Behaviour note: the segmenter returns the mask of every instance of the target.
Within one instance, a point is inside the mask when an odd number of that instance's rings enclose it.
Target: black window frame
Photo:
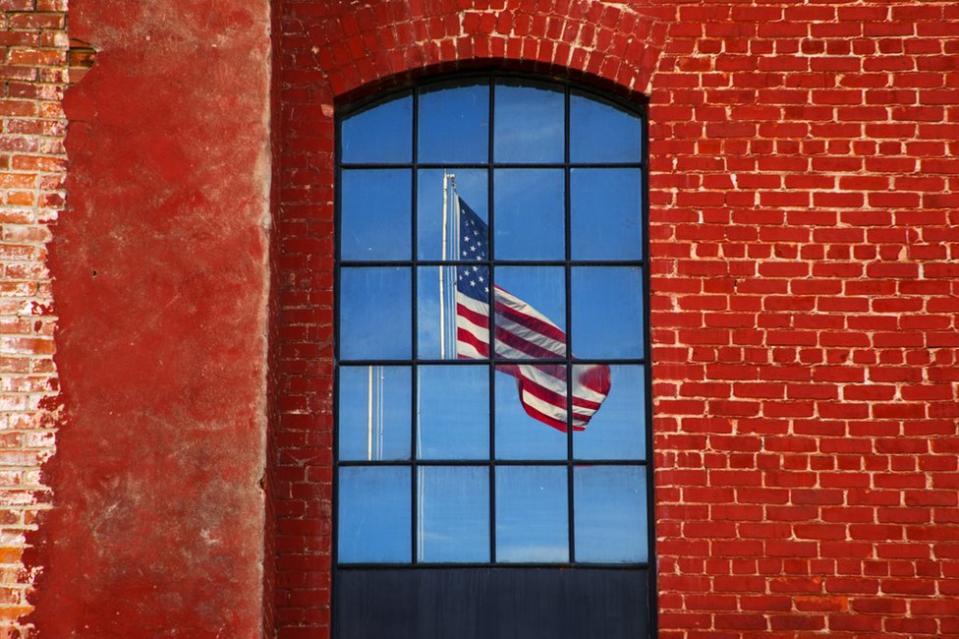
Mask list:
[[[507,570],[644,570],[648,576],[648,637],[657,637],[657,588],[652,411],[652,375],[650,323],[648,107],[646,101],[630,99],[596,89],[564,77],[497,70],[481,70],[429,76],[343,105],[335,105],[334,207],[334,353],[331,542],[331,636],[338,637],[336,608],[338,572],[346,570],[500,569]],[[492,357],[482,360],[434,359],[419,357],[417,339],[417,268],[478,264],[473,262],[418,258],[417,183],[420,169],[447,169],[487,170],[487,207],[489,219],[488,258],[485,262],[492,283],[495,266],[552,266],[564,268],[567,347],[566,357],[561,360],[522,359],[522,363],[565,363],[568,376],[575,364],[642,365],[645,390],[645,459],[576,459],[573,453],[573,429],[568,426],[566,459],[495,459],[495,364],[515,361]],[[489,370],[489,459],[416,459],[416,414],[411,415],[411,452],[409,460],[339,460],[339,382],[341,365],[411,366],[410,391],[415,397],[417,365],[486,365]],[[405,563],[338,562],[339,468],[360,466],[410,467],[412,500],[410,561]],[[646,562],[576,562],[575,554],[574,468],[579,465],[616,466],[642,466],[645,470],[648,549]],[[567,466],[568,562],[496,562],[495,468],[499,466]],[[489,469],[489,528],[490,558],[488,562],[418,562],[416,507],[418,471],[419,466],[484,467]],[[411,356],[407,359],[340,359],[340,284],[342,267],[404,267],[411,271]],[[643,358],[574,358],[568,343],[572,335],[571,277],[573,267],[612,267],[619,266],[640,267],[642,276]],[[640,169],[642,182],[641,191],[642,259],[580,260],[571,258],[571,168],[597,169]],[[562,260],[497,259],[495,253],[494,169],[563,169],[565,254]],[[409,260],[343,260],[341,256],[342,173],[343,169],[398,169],[411,171],[411,231]],[[496,83],[501,81],[545,86],[564,92],[564,157],[562,162],[497,162],[494,156],[494,111]],[[419,97],[421,92],[483,81],[489,85],[488,153],[486,162],[420,162],[418,156]],[[641,154],[639,162],[573,162],[570,158],[570,103],[573,93],[614,106],[641,118]],[[342,124],[348,117],[409,94],[412,98],[412,145],[410,162],[344,162],[342,158]],[[568,420],[573,399],[567,394]]]

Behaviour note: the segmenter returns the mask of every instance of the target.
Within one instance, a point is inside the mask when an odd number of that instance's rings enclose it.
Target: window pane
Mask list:
[[[575,559],[580,562],[646,562],[648,552],[647,535],[646,478],[644,468],[640,466],[579,466],[574,469],[574,497]]]
[[[494,174],[495,245],[496,257],[500,259],[525,260],[547,259],[562,260],[565,255],[564,197],[565,187],[563,170],[558,169],[497,169]]]
[[[580,459],[622,459],[641,460],[645,458],[645,377],[643,367],[638,365],[619,365],[611,367],[611,382],[608,394],[598,410],[592,416],[585,431],[574,431],[574,456]],[[575,379],[588,374],[597,367],[583,365],[574,365],[573,372]]]
[[[489,442],[489,370],[487,366],[422,366],[418,368],[417,406],[418,426],[418,458],[423,459],[473,459],[488,458]]]
[[[496,468],[496,538],[498,562],[568,562],[567,468],[555,466],[501,466]]]
[[[565,392],[566,381],[565,364],[550,365],[510,365],[497,367],[495,387],[495,425],[496,457],[500,459],[565,459],[567,455]]]
[[[343,120],[341,130],[341,161],[348,163],[372,162],[383,163],[399,163],[411,161],[412,138],[412,97],[408,94],[350,116]]]
[[[338,558],[340,562],[409,562],[411,542],[411,500],[410,469],[394,467],[344,467],[339,469],[338,500]]]
[[[572,169],[571,174],[571,251],[573,259],[609,260],[614,259],[640,259],[642,255],[642,177],[640,169]]]
[[[494,156],[496,162],[564,162],[564,92],[550,88],[528,84],[503,83],[495,86],[495,113]]]
[[[345,460],[385,460],[408,459],[410,455],[410,390],[410,368],[393,366],[344,366],[339,369],[339,410],[338,452],[339,458]]]
[[[573,267],[572,272],[572,349],[575,356],[581,358],[639,358],[643,356],[643,290],[641,269],[632,267]]]
[[[419,466],[418,471],[418,559],[424,562],[489,562],[489,488],[488,467],[467,467]]]
[[[411,192],[411,173],[406,170],[358,170],[343,170],[341,176],[341,257],[346,260],[382,260],[410,258]]]
[[[484,266],[461,266],[435,267],[420,267],[417,271],[417,348],[419,357],[426,359],[475,359],[488,356],[488,269]],[[476,295],[486,296],[486,301],[477,300]]]
[[[494,270],[496,289],[496,356],[505,359],[548,359],[565,357],[565,275],[562,267],[499,267]]]
[[[443,169],[425,169],[418,172],[417,220],[418,252],[420,259],[438,260],[443,259]],[[486,170],[451,168],[446,171],[453,175],[455,190],[448,197],[459,196],[484,224],[488,226],[488,174]],[[454,248],[452,244],[454,217],[454,208],[451,202],[447,211],[447,255],[451,255]],[[486,229],[482,229],[484,244],[488,242]],[[464,225],[460,219],[460,230]],[[464,255],[468,252],[461,250]]]
[[[607,102],[596,100],[572,93],[570,105],[570,153],[572,162],[641,162],[642,127],[640,118]]]
[[[488,157],[489,103],[489,86],[485,83],[446,87],[424,90],[419,96],[418,146],[419,162],[452,163],[486,162]]]
[[[404,268],[377,268],[356,267],[341,269],[340,310],[340,358],[345,359],[405,359],[410,357],[411,349],[410,269]]]

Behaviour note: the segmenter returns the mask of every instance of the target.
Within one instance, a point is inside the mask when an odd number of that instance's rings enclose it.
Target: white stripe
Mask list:
[[[458,316],[456,324],[458,329],[461,328],[474,336],[480,341],[488,345],[489,341],[489,331],[484,327],[478,326],[464,317]]]
[[[566,422],[566,410],[555,406],[533,395],[524,389],[522,395],[522,402],[535,410],[556,420],[562,422]],[[573,426],[581,426],[587,421],[581,418],[577,419],[574,412]]]
[[[457,354],[466,358],[473,359],[485,359],[485,356],[478,351],[473,344],[457,340]]]
[[[557,328],[557,330],[562,330],[555,323],[527,303],[504,290],[498,286],[495,286],[495,301],[500,302],[516,311],[535,318],[543,322],[551,325]]]
[[[564,358],[566,351],[565,344],[514,321],[501,314],[496,314],[496,320],[497,326],[502,328],[514,335],[541,348],[548,350]]]
[[[540,386],[560,395],[566,395],[566,384],[564,379],[555,377],[536,365],[522,364],[517,367],[523,377]],[[579,398],[600,404],[605,400],[606,395],[599,393],[580,384],[576,384],[573,388],[573,398]],[[585,407],[576,407],[582,410],[595,410]]]
[[[486,303],[475,299],[458,291],[456,293],[456,300],[457,304],[461,304],[470,310],[474,312],[485,316],[489,316],[489,305]]]

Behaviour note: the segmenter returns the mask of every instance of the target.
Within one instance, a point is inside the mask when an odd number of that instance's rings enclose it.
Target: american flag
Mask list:
[[[523,300],[494,284],[495,330],[495,350],[497,357],[510,360],[529,359],[561,359],[566,357],[566,335],[562,329]],[[489,357],[489,305],[490,281],[486,266],[461,265],[456,268],[456,354],[459,359],[484,359]],[[525,412],[534,419],[562,431],[567,430],[567,366],[559,361],[555,364],[498,364],[497,370],[513,376],[517,381],[519,397]],[[577,365],[572,368],[572,425],[574,430],[584,430],[609,393],[611,385],[610,368],[605,365]],[[459,254],[464,261],[484,262],[488,256],[487,225],[458,195],[455,209],[459,210]]]

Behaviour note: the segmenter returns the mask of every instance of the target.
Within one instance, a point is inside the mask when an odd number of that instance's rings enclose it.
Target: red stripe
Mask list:
[[[524,376],[524,388],[534,396],[558,408],[565,410],[567,407],[565,394],[558,393],[537,383],[533,380]],[[578,397],[574,395],[573,400],[574,415],[578,414],[587,420],[598,410],[601,404]],[[588,414],[575,410],[578,408],[584,409],[590,412]]]
[[[488,314],[482,314],[474,311],[466,306],[461,304],[457,304],[457,315],[462,316],[474,324],[481,327],[488,327]]]
[[[497,300],[495,303],[495,309],[496,313],[501,314],[512,320],[548,337],[565,344],[566,336],[564,332],[558,328],[534,316],[528,315]]]
[[[565,422],[557,420],[540,412],[536,409],[525,402],[521,402],[526,413],[531,417],[560,431],[565,432],[568,430]]]
[[[457,341],[466,343],[472,345],[480,354],[484,358],[489,356],[488,344],[482,341],[467,330],[463,328],[457,328]]]
[[[566,411],[566,396],[555,392],[538,384],[529,378],[523,377],[523,388],[533,396],[562,410]]]
[[[560,359],[562,356],[526,340],[520,336],[513,333],[502,327],[497,326],[495,330],[495,335],[497,340],[511,346],[525,354],[533,358],[552,359]]]

